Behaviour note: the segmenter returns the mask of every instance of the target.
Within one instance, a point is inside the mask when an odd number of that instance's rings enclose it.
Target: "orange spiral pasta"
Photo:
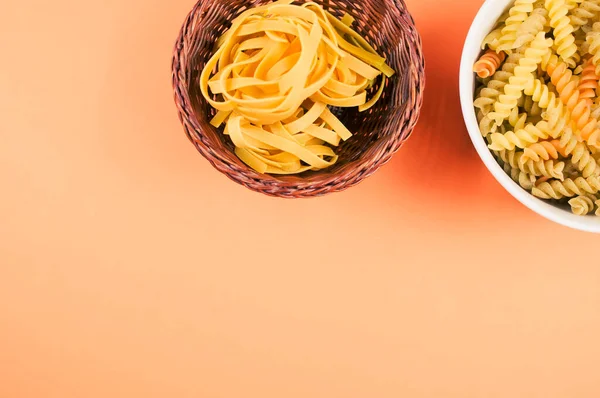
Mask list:
[[[571,112],[572,119],[581,133],[581,137],[587,141],[590,145],[597,145],[598,139],[600,139],[600,129],[598,129],[598,120],[591,116],[591,110],[588,102],[585,98],[581,98],[577,83],[573,78],[573,73],[564,62],[559,62],[557,65],[549,64],[547,70],[552,82],[555,86],[561,100]]]
[[[560,147],[560,140],[554,140],[552,141],[543,141],[533,144],[528,147],[524,149],[524,159],[531,160],[536,162],[541,160],[540,159],[546,160],[559,158],[559,153],[556,147]]]
[[[481,78],[487,78],[493,75],[504,61],[507,55],[503,52],[498,53],[490,49],[483,54],[475,64],[473,69],[477,74]]]
[[[596,69],[591,58],[585,62],[581,75],[581,79],[579,83],[580,98],[588,100],[588,105],[591,106],[593,100],[596,96],[596,91],[598,88],[598,84],[599,78],[596,73]]]

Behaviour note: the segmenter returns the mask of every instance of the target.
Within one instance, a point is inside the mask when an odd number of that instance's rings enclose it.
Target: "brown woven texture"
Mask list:
[[[295,176],[275,176],[259,174],[241,162],[233,152],[234,148],[230,139],[208,123],[216,112],[201,96],[199,81],[200,74],[213,52],[215,42],[230,26],[233,19],[246,9],[270,2],[269,0],[200,0],[191,11],[183,25],[175,47],[172,69],[173,85],[180,119],[188,137],[202,155],[217,169],[236,182],[252,190],[271,196],[293,198],[322,196],[329,193],[341,191],[356,185],[371,175],[391,159],[410,135],[417,121],[422,104],[424,85],[424,62],[420,37],[403,0],[314,0],[339,18],[346,12],[357,19],[353,26],[378,52],[386,57],[389,65],[398,73],[388,81],[378,105],[360,114],[356,108],[335,109],[333,111],[355,136],[335,149],[340,156],[338,163],[330,168],[315,172],[311,171]]]

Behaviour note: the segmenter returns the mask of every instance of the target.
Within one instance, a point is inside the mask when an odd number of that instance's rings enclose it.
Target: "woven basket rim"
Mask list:
[[[409,64],[403,73],[408,74],[410,79],[414,80],[415,91],[407,100],[403,115],[409,114],[403,126],[399,126],[394,130],[393,138],[387,138],[387,145],[369,158],[363,159],[359,164],[357,160],[343,167],[335,173],[325,170],[318,173],[319,180],[315,183],[315,173],[310,178],[296,177],[292,183],[285,178],[259,174],[244,164],[235,164],[226,159],[222,153],[209,145],[204,138],[205,134],[195,113],[187,89],[187,83],[181,65],[181,58],[189,48],[186,42],[187,35],[191,33],[191,24],[203,4],[207,0],[199,0],[188,14],[181,28],[175,45],[172,62],[172,83],[179,118],[190,140],[201,154],[215,168],[234,181],[254,191],[271,196],[287,198],[316,197],[345,190],[358,184],[373,174],[389,161],[411,135],[417,122],[423,102],[425,79],[425,62],[423,54],[421,38],[416,28],[414,21],[403,0],[393,0],[394,5],[402,17],[401,21],[406,33],[406,50],[412,55]]]

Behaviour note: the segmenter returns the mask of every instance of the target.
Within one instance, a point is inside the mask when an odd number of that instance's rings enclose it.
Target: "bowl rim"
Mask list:
[[[578,216],[566,210],[545,202],[523,189],[506,173],[493,156],[482,136],[477,121],[473,105],[474,95],[474,73],[472,69],[475,57],[481,52],[481,43],[483,39],[491,30],[502,13],[512,4],[515,0],[486,0],[481,7],[473,21],[466,38],[462,53],[459,71],[459,94],[464,121],[471,140],[480,158],[497,181],[516,199],[532,211],[558,224],[574,229],[587,232],[600,233],[600,217],[588,216]]]

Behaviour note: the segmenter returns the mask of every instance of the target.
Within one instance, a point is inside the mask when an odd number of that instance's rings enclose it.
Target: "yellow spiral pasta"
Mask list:
[[[536,178],[522,171],[517,168],[513,168],[508,164],[504,164],[504,171],[511,176],[512,179],[521,186],[524,190],[530,190],[533,188],[536,181]]]
[[[503,27],[501,27],[494,30],[487,35],[482,44],[482,48],[486,48],[487,47],[493,51],[497,51],[500,43],[500,39],[502,36],[502,31]]]
[[[575,65],[574,57],[577,52],[577,48],[575,45],[575,39],[573,34],[574,30],[570,20],[567,15],[569,11],[565,0],[545,0],[545,7],[548,12],[550,20],[550,25],[554,30],[554,35],[558,53],[565,63],[571,66]]]
[[[519,109],[515,108],[511,113],[511,114],[508,119],[509,124],[515,131],[519,130],[524,129],[527,123],[528,118],[528,114],[524,112],[525,113],[519,113]]]
[[[516,38],[513,44],[513,49],[529,44],[539,33],[544,31],[547,23],[548,11],[543,8],[535,8],[531,14],[517,29]]]
[[[525,148],[538,141],[548,139],[550,132],[549,124],[545,121],[542,121],[534,125],[530,123],[520,129],[515,129],[515,131],[509,131],[504,134],[496,133],[491,133],[491,138],[492,142],[489,146],[490,149],[498,151],[501,150],[512,150],[516,148]]]
[[[503,93],[504,87],[508,84],[510,77],[514,76],[514,71],[523,57],[523,53],[515,53],[508,56],[501,70],[497,71],[487,85],[480,92],[474,103],[474,106],[482,111],[486,115],[492,111],[494,105],[498,100],[499,96]]]
[[[492,50],[497,51],[497,48],[500,42],[500,39],[502,35],[502,31],[506,25],[505,22],[510,16],[508,11],[503,13],[493,30],[486,36],[482,44],[482,49],[485,49],[487,47]]]
[[[527,159],[522,151],[508,150],[503,150],[501,151],[495,151],[496,156],[505,163],[510,165],[514,169],[518,169],[522,172],[537,177],[541,176],[563,180],[564,176],[563,172],[565,168],[565,162],[554,160],[541,160],[537,162]]]
[[[497,131],[498,127],[493,120],[488,117],[481,110],[477,110],[477,117],[479,125],[480,130],[483,136],[486,137],[490,134]]]
[[[535,39],[526,50],[524,56],[520,59],[519,64],[514,70],[514,75],[509,78],[509,82],[504,88],[504,94],[499,96],[498,100],[494,105],[494,112],[490,113],[490,118],[494,119],[499,126],[503,121],[509,117],[513,109],[517,106],[519,98],[521,97],[528,83],[534,80],[534,74],[537,70],[543,58],[550,50],[552,43],[552,39],[546,39],[544,33],[540,32]]]
[[[517,39],[517,31],[524,21],[525,22],[529,15],[533,10],[533,5],[536,0],[516,0],[512,7],[509,10],[509,18],[506,19],[504,28],[502,30],[502,34],[499,39],[499,43],[497,47],[497,51],[509,51],[515,48],[515,42]]]
[[[524,91],[526,95],[531,96],[533,101],[543,110],[545,110],[545,114],[542,114],[549,120],[550,134],[554,139],[562,132],[567,123],[569,123],[571,118],[570,113],[566,107],[551,89],[540,79],[535,79],[527,83]]]
[[[600,168],[592,154],[584,143],[578,141],[574,135],[565,134],[558,143],[555,141],[552,141],[560,155],[566,158],[570,156],[572,162],[581,172],[583,177],[586,178],[595,175],[600,175]]]
[[[597,194],[600,190],[600,179],[594,176],[586,178],[580,177],[573,179],[566,179],[563,181],[554,180],[549,182],[545,182],[535,186],[532,190],[533,195],[542,199],[549,199],[560,200],[564,198],[572,198],[576,196],[583,196],[587,194]]]
[[[590,194],[585,196],[578,196],[572,199],[568,202],[571,207],[574,214],[582,216],[587,215],[593,212],[595,208],[595,202],[596,198]]]
[[[600,76],[600,22],[596,22],[593,26],[593,30],[587,33],[586,41],[589,46],[588,51],[591,56],[592,54],[592,61],[596,69],[596,74]]]

